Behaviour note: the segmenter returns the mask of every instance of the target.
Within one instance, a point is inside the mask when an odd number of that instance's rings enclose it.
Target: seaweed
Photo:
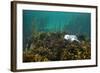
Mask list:
[[[87,59],[91,59],[91,47],[90,40],[86,37],[88,36],[83,35],[79,35],[78,38],[80,42],[80,43],[76,41],[70,42],[69,40],[65,40],[64,37],[65,34],[68,34],[64,32],[33,32],[31,37],[29,41],[27,42],[26,46],[23,51],[23,62],[37,62],[52,61],[56,61],[71,60],[80,60]],[[31,44],[30,42],[31,40]]]

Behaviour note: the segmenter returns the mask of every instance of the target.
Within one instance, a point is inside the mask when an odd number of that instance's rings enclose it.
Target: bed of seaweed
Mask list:
[[[23,51],[23,62],[36,62],[51,61],[56,61],[71,60],[80,60],[87,59],[91,59],[91,46],[90,41],[86,36],[82,35],[77,35],[80,42],[80,43],[76,41],[71,42],[70,40],[66,40],[64,39],[64,35],[68,33],[62,32],[58,33],[60,32],[34,32],[31,37]]]

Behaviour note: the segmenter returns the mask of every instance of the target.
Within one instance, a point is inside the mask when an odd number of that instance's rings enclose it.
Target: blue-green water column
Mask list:
[[[32,31],[33,29],[38,32],[44,31],[42,32],[66,32],[72,34],[80,34],[88,36],[90,39],[91,31],[91,14],[89,13],[71,12],[61,12],[57,11],[59,12],[55,11],[44,11],[28,10],[23,10],[23,42],[26,42],[26,39],[31,36]]]

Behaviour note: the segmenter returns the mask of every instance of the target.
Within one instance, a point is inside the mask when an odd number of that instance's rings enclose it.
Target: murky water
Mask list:
[[[51,11],[53,12],[49,11],[43,11],[27,10],[23,10],[23,46],[24,48],[26,44],[28,39],[29,39],[32,34],[33,31],[39,32],[43,31],[41,32],[65,32],[69,34],[80,35],[84,35],[88,37],[89,38],[90,38],[91,32],[91,15],[90,13],[86,13],[72,12],[59,12]]]

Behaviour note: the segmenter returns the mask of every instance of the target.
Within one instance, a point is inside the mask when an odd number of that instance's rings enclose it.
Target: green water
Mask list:
[[[26,42],[28,37],[29,38],[31,35],[33,30],[39,32],[43,31],[44,32],[66,32],[70,34],[75,34],[75,35],[79,34],[81,35],[85,35],[90,38],[91,32],[91,14],[89,13],[71,12],[61,12],[57,11],[59,12],[53,11],[44,11],[28,10],[23,10],[23,41],[25,45]]]

